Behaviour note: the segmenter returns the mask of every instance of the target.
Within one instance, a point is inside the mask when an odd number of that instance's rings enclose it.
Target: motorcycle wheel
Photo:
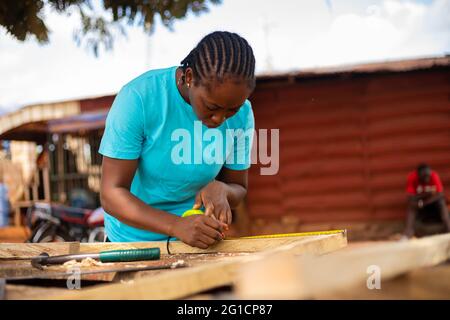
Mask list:
[[[31,240],[31,242],[35,243],[54,242],[61,242],[72,241],[72,238],[66,233],[62,230],[56,226],[50,223],[46,223],[40,226],[39,226]]]
[[[99,227],[95,228],[89,233],[88,242],[104,242],[105,234],[105,232],[104,227]]]

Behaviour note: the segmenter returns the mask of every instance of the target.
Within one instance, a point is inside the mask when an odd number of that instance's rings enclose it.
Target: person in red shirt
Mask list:
[[[405,236],[409,238],[414,235],[414,226],[417,219],[424,221],[432,219],[426,219],[437,215],[440,220],[444,223],[449,233],[450,231],[450,219],[445,198],[443,191],[443,186],[439,176],[436,172],[431,169],[429,165],[425,164],[420,164],[417,169],[409,174],[407,180],[407,186],[406,191],[408,195],[408,207]]]

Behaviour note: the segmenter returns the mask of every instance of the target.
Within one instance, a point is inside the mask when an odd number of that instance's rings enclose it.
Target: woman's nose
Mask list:
[[[211,119],[215,124],[219,125],[225,121],[226,117],[221,113],[216,113],[218,114],[213,114],[211,118]]]

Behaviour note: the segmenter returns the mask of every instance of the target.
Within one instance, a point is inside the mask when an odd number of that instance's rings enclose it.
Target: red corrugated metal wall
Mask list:
[[[273,176],[260,176],[259,165],[253,166],[250,172],[248,202],[250,217],[274,218],[286,215],[297,215],[301,222],[352,221],[403,219],[405,214],[405,186],[407,173],[412,170],[421,162],[428,162],[442,177],[447,196],[450,197],[450,73],[448,68],[397,73],[372,74],[300,79],[294,84],[260,84],[251,98],[254,110],[257,128],[280,128],[280,166],[278,174]]]

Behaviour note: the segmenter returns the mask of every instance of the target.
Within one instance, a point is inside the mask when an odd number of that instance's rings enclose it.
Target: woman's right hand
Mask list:
[[[185,243],[191,246],[203,249],[205,249],[223,239],[223,232],[225,224],[209,216],[201,214],[202,215],[194,215],[177,219],[173,227],[173,235]]]

